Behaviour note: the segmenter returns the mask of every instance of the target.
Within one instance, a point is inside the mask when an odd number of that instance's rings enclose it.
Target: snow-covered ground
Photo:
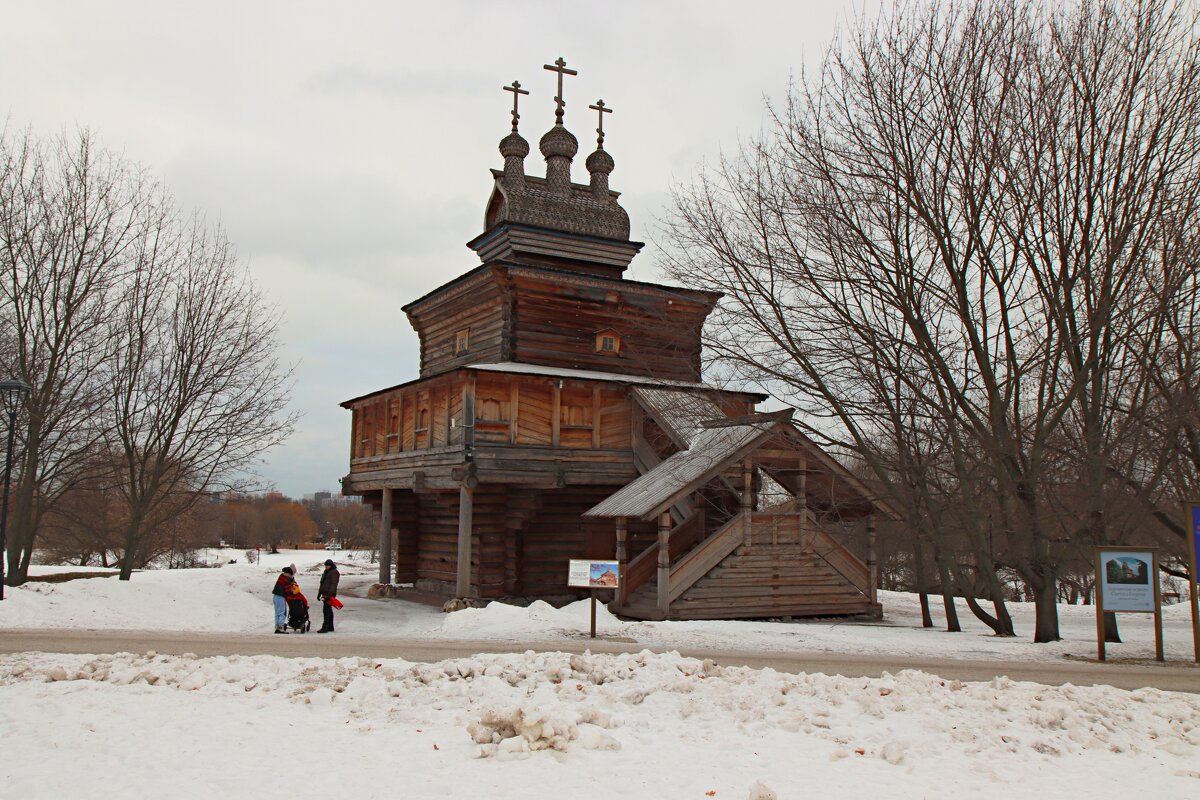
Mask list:
[[[495,640],[519,646],[525,642],[577,641],[588,628],[589,602],[581,601],[559,610],[540,602],[526,608],[498,604],[446,614],[434,607],[397,600],[368,600],[365,590],[377,580],[377,568],[361,554],[314,551],[290,551],[263,556],[260,564],[245,564],[244,552],[225,550],[220,560],[239,559],[218,569],[170,570],[139,572],[127,583],[112,577],[53,583],[34,582],[8,590],[8,598],[0,606],[0,628],[71,628],[235,632],[270,632],[273,617],[270,590],[281,566],[296,564],[301,588],[313,604],[324,558],[338,560],[345,608],[337,615],[338,632],[365,636]],[[622,621],[599,609],[598,634],[655,649],[785,651],[791,653],[877,653],[943,658],[1042,661],[1095,657],[1095,615],[1093,606],[1059,606],[1063,642],[1032,644],[1033,605],[1018,602],[1009,605],[1019,633],[1015,639],[995,638],[960,600],[958,613],[965,632],[950,635],[942,630],[940,597],[930,598],[937,628],[921,629],[918,599],[912,594],[881,592],[885,618],[879,623],[836,620],[785,622],[656,622]],[[1143,614],[1123,614],[1118,617],[1123,643],[1107,645],[1108,657],[1113,661],[1154,658],[1153,617]],[[1164,608],[1164,639],[1167,660],[1190,661],[1192,656],[1190,609],[1185,602]],[[77,570],[63,567],[34,567],[34,574]]]
[[[1073,797],[1135,791],[1153,798],[1200,797],[1200,695],[1106,687],[1047,686],[1004,679],[966,684],[915,671],[864,679],[721,666],[672,653],[582,654],[522,652],[521,642],[578,641],[587,626],[587,603],[521,608],[499,605],[447,614],[423,605],[362,597],[377,573],[375,566],[344,553],[292,552],[216,568],[138,573],[129,583],[109,577],[17,586],[0,605],[0,629],[47,627],[250,632],[271,630],[270,589],[280,566],[294,562],[311,601],[325,556],[341,561],[346,607],[338,616],[338,631],[360,636],[493,639],[517,652],[421,664],[395,659],[290,659],[271,656],[194,657],[145,654],[87,655],[30,653],[0,656],[0,799],[72,796],[206,798],[314,797],[495,798],[805,798],[824,791],[847,797]],[[889,653],[981,659],[1055,660],[1095,654],[1092,608],[1062,607],[1064,642],[1044,646],[1030,643],[1031,611],[1021,603],[1011,606],[1022,635],[1018,640],[996,640],[962,607],[963,634],[922,630],[914,596],[884,593],[885,621],[875,624],[831,621],[670,623],[623,622],[601,611],[599,633],[649,647]],[[1120,619],[1125,644],[1109,646],[1111,657],[1142,660],[1154,655],[1149,617],[1126,615]],[[1191,651],[1186,605],[1166,611],[1167,657],[1185,661]]]

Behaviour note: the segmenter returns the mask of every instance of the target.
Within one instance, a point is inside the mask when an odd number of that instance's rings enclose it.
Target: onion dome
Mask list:
[[[578,140],[561,124],[555,124],[540,140],[539,147],[542,154],[548,160],[554,157],[561,157],[570,160],[578,153]]]

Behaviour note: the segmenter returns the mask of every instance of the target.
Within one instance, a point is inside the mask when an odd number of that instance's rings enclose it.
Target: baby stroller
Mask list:
[[[304,595],[295,590],[287,599],[288,611],[288,627],[299,633],[307,633],[311,626],[309,615],[309,605]]]

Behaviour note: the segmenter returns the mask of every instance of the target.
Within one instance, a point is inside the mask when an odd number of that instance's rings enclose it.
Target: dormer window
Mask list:
[[[596,337],[595,348],[596,352],[606,354],[618,354],[620,350],[620,337],[613,329],[605,329],[597,332]]]
[[[455,337],[455,355],[461,355],[469,352],[470,342],[470,328],[465,328],[456,332]]]

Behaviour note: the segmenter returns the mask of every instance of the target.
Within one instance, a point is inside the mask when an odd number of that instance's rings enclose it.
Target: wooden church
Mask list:
[[[616,559],[622,576],[611,607],[626,616],[647,619],[701,619],[877,613],[873,501],[864,485],[793,426],[788,413],[755,413],[765,394],[720,390],[702,383],[701,329],[718,293],[635,281],[622,277],[643,244],[630,240],[629,218],[608,182],[616,164],[604,147],[604,101],[590,107],[599,115],[597,147],[585,160],[589,183],[573,183],[570,173],[579,142],[564,126],[563,77],[576,74],[561,59],[545,68],[557,73],[556,121],[538,142],[546,164],[544,178],[526,173],[527,141],[518,133],[520,83],[503,88],[513,93],[512,130],[499,144],[504,169],[495,171],[482,234],[468,243],[482,263],[403,308],[420,339],[420,374],[416,379],[343,402],[352,413],[350,472],[342,481],[343,494],[360,496],[380,513],[380,590],[399,583],[458,598],[563,597],[578,591],[566,588],[568,559]],[[867,529],[866,553],[852,554],[829,531],[853,524]]]

